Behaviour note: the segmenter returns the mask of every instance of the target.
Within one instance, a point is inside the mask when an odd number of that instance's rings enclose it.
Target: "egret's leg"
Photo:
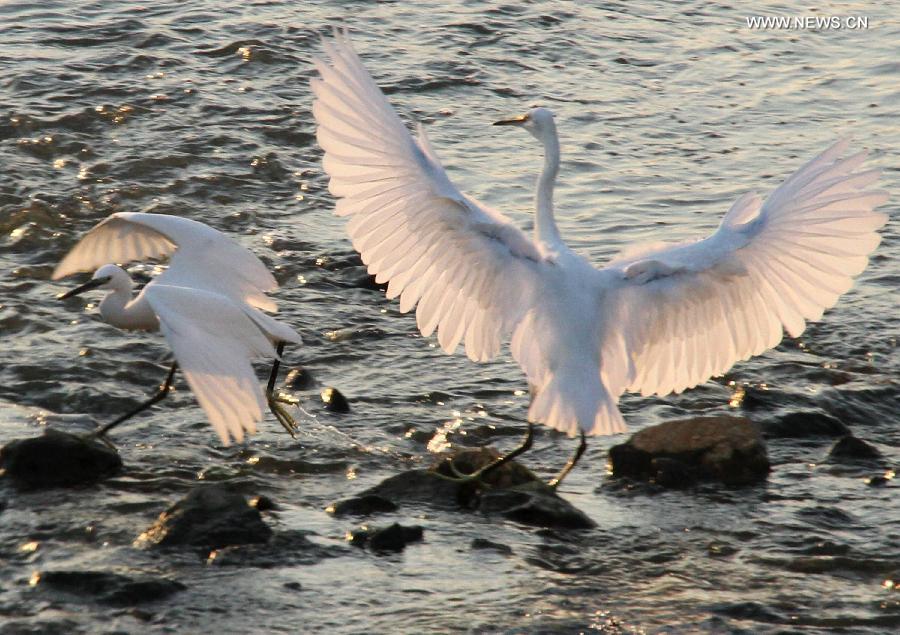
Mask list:
[[[284,350],[285,342],[282,341],[277,344],[277,355],[274,360],[266,391],[267,402],[272,413],[290,435],[295,438],[295,433],[298,427],[295,421],[279,401],[290,403],[289,401],[285,400],[274,394],[274,390],[280,365],[280,358]]]
[[[111,422],[105,425],[95,432],[94,436],[101,438],[105,438],[105,436],[110,430],[153,405],[167,396],[172,386],[174,375],[177,369],[178,363],[174,362],[165,379],[158,391],[154,396],[131,411]]]
[[[532,447],[534,431],[533,423],[529,421],[526,435],[521,445],[507,454],[499,458],[487,465],[469,474],[463,474],[458,471],[453,463],[453,459],[448,459],[448,467],[454,473],[455,477],[442,477],[450,480],[460,482],[469,482],[483,479],[486,475],[527,451]]]
[[[587,446],[585,433],[581,430],[581,438],[580,443],[575,453],[556,477],[549,481],[549,486],[555,489],[559,484],[569,473],[574,467],[585,451]]]

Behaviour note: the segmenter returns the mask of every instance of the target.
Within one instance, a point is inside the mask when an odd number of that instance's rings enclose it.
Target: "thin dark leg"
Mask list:
[[[279,397],[275,395],[274,391],[280,365],[280,359],[286,343],[282,341],[276,345],[276,354],[268,382],[266,392],[267,401],[271,412],[290,435],[295,438],[295,433],[297,429],[297,424],[284,407],[278,403]]]
[[[156,394],[147,401],[126,414],[107,424],[94,433],[96,437],[104,437],[110,430],[134,416],[147,409],[167,396],[172,386],[174,375],[177,369],[178,363],[174,362],[163,383]]]
[[[501,457],[484,467],[470,474],[462,474],[457,471],[453,465],[452,458],[449,465],[450,469],[457,475],[459,481],[463,481],[467,482],[484,478],[486,475],[529,450],[532,446],[533,441],[534,429],[533,423],[529,420],[526,435],[521,445],[507,454]]]
[[[277,343],[276,354],[267,386],[267,396],[272,396],[280,367],[280,359],[284,349],[285,343],[284,341]]]
[[[585,451],[587,446],[585,433],[581,430],[581,441],[575,453],[572,457],[566,464],[558,475],[548,483],[550,487],[556,488],[559,484],[569,473],[574,467]]]

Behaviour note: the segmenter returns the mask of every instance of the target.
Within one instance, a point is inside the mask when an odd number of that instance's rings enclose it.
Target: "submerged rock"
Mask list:
[[[287,375],[284,383],[287,387],[298,390],[306,390],[314,387],[317,383],[313,374],[308,369],[301,367],[294,367]]]
[[[558,495],[542,481],[534,483],[517,485],[507,489],[489,490],[481,495],[478,509],[487,514],[499,514],[511,520],[532,526],[578,529],[588,529],[597,525],[582,512]]]
[[[377,513],[391,512],[397,510],[397,505],[387,499],[377,495],[365,495],[363,496],[355,497],[338,502],[329,507],[327,511],[336,516],[356,515],[361,516],[365,516]]]
[[[851,434],[849,429],[842,422],[830,415],[813,410],[805,410],[786,414],[775,421],[766,425],[764,430],[766,438],[788,438],[827,437],[841,437]]]
[[[469,546],[474,550],[491,551],[504,555],[513,555],[513,549],[509,546],[505,544],[499,543],[483,538],[474,538]]]
[[[103,571],[46,571],[35,574],[32,579],[32,585],[74,595],[91,597],[100,603],[122,606],[129,606],[163,599],[187,588],[184,584],[170,579],[145,576],[133,577]]]
[[[324,405],[325,409],[331,412],[342,413],[346,413],[350,412],[350,408],[349,403],[342,393],[338,389],[331,387],[326,387],[321,392],[321,398]]]
[[[696,418],[667,422],[641,430],[625,443],[611,447],[609,453],[613,475],[652,480],[664,487],[686,487],[699,479],[720,481],[732,485],[748,484],[765,479],[770,469],[765,445],[758,427],[746,418],[718,416]]]
[[[365,527],[351,533],[350,541],[354,546],[367,547],[374,551],[387,551],[398,552],[403,550],[410,543],[422,541],[424,533],[422,526],[402,526],[396,522],[387,527],[379,529],[372,529]]]
[[[93,483],[118,473],[122,468],[122,462],[116,450],[93,438],[76,435],[47,428],[42,436],[10,441],[0,451],[0,467],[6,477],[19,487],[28,488],[69,487]]]
[[[852,435],[847,435],[835,442],[829,453],[829,458],[841,460],[868,460],[877,459],[882,456],[880,451],[872,445]]]
[[[207,555],[206,562],[208,566],[227,567],[247,567],[268,568],[313,565],[325,559],[345,555],[348,551],[346,547],[326,544],[319,544],[309,538],[315,533],[303,530],[285,530],[275,533],[269,541],[262,543],[235,545],[212,550]]]
[[[266,543],[272,536],[272,530],[263,520],[258,509],[252,507],[242,495],[231,491],[221,484],[199,486],[160,515],[154,524],[141,534],[135,541],[135,545],[141,547],[190,546],[218,549],[231,545]]]
[[[497,459],[500,455],[492,448],[466,448],[440,460],[428,470],[411,470],[391,477],[360,494],[359,498],[377,497],[399,506],[406,504],[419,504],[446,509],[461,510],[476,510],[489,515],[499,515],[521,523],[545,527],[582,528],[593,528],[596,524],[582,512],[574,507],[528,469],[513,460],[487,474],[480,482],[460,483],[444,478],[453,476],[448,463],[451,459],[457,470],[464,474],[471,473]]]

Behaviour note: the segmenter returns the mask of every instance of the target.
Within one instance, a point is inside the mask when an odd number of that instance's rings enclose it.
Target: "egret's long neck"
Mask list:
[[[100,303],[99,308],[103,320],[113,326],[120,328],[131,328],[129,324],[130,320],[126,310],[126,306],[132,298],[132,289],[130,284],[119,286],[113,289],[104,297]]]
[[[558,174],[560,161],[560,149],[555,127],[551,127],[542,138],[544,146],[544,167],[538,178],[536,190],[536,215],[535,236],[538,241],[542,241],[550,245],[559,245],[562,241],[554,218],[553,201],[553,194],[555,181]]]

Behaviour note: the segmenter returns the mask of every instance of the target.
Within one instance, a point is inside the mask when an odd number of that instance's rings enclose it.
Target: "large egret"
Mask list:
[[[293,435],[297,424],[273,395],[280,357],[286,342],[301,344],[301,338],[294,330],[259,310],[277,312],[276,303],[264,293],[278,288],[273,276],[255,255],[220,232],[200,222],[175,216],[145,213],[114,213],[90,230],[57,266],[52,276],[53,280],[99,267],[89,282],[60,296],[64,299],[94,289],[109,289],[99,306],[101,316],[110,325],[129,330],[162,331],[173,350],[176,359],[158,392],[147,401],[98,430],[99,436],[167,396],[176,370],[180,366],[192,390],[224,445],[229,445],[231,438],[241,442],[245,433],[254,433],[266,403],[286,430]],[[133,283],[128,273],[114,263],[171,256],[168,268],[144,287],[135,298],[132,293]],[[264,358],[275,359],[265,396],[250,361]]]
[[[764,201],[755,193],[741,196],[726,213],[716,232],[705,239],[675,244],[660,243],[629,248],[599,270],[564,244],[554,218],[553,190],[560,163],[560,148],[553,114],[544,107],[496,124],[522,128],[543,144],[544,166],[537,181],[534,237],[530,239],[505,216],[458,190],[448,177],[420,126],[414,139],[364,67],[344,32],[323,43],[330,60],[315,60],[320,76],[312,80],[315,119],[331,193],[337,198],[336,215],[348,217],[347,232],[377,282],[388,282],[387,298],[399,297],[401,313],[416,307],[417,325],[425,337],[436,331],[442,349],[451,354],[462,342],[470,359],[483,362],[495,356],[510,333],[512,355],[524,371],[531,389],[528,432],[522,446],[472,476],[477,477],[530,447],[534,421],[582,439],[578,450],[551,484],[555,486],[570,471],[586,447],[585,436],[622,433],[627,430],[617,403],[625,390],[645,395],[679,393],[726,371],[734,364],[778,345],[785,331],[796,338],[847,290],[879,242],[886,215],[872,211],[887,199],[885,192],[869,189],[880,175],[877,170],[860,171],[865,152],[845,156],[850,142],[841,140],[794,173]]]

